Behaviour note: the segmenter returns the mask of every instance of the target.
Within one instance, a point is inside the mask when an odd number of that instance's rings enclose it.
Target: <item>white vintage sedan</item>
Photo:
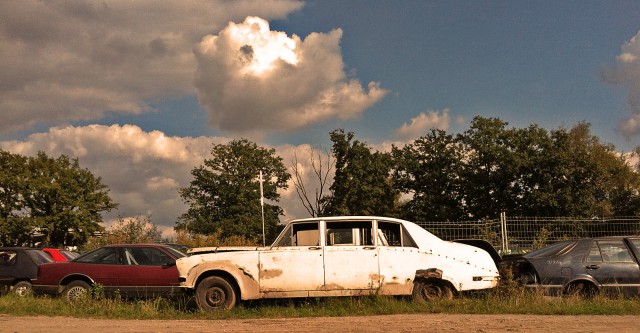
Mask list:
[[[198,306],[204,311],[233,308],[239,300],[274,298],[348,296],[377,294],[384,295],[411,295],[415,300],[423,302],[435,299],[448,299],[463,291],[484,289],[496,287],[499,274],[493,259],[486,251],[474,246],[444,241],[412,222],[384,217],[349,216],[301,219],[290,222],[270,247],[217,247],[192,249],[190,256],[176,260],[182,287],[194,293]]]

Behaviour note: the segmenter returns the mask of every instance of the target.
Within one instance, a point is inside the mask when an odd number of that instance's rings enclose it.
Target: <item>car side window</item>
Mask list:
[[[406,230],[400,223],[386,222],[378,221],[378,234],[379,244],[383,246],[398,247],[417,247],[417,246]]]
[[[354,221],[352,222],[327,222],[326,243],[327,246],[346,246],[350,245],[355,246],[373,246],[372,221]]]
[[[593,242],[588,255],[587,257],[587,261],[590,262],[602,262],[602,256],[599,248],[597,243]]]
[[[120,264],[122,263],[119,257],[118,252],[118,248],[109,248],[100,248],[86,254],[75,259],[76,262],[90,263],[101,264]]]
[[[319,228],[317,222],[311,222],[309,223],[297,223],[289,225],[281,235],[281,237],[273,245],[277,247],[300,246],[319,246]]]
[[[603,262],[634,262],[634,261],[628,249],[622,240],[607,240],[605,241],[597,241],[598,246],[600,250],[602,257]]]
[[[7,266],[11,265],[16,262],[15,261],[17,254],[15,251],[9,250],[5,250],[7,251],[1,251],[0,254],[0,266]]]
[[[175,260],[167,254],[158,249],[151,247],[134,247],[125,249],[126,253],[131,253],[131,259],[130,264],[135,265],[160,266],[171,263]]]

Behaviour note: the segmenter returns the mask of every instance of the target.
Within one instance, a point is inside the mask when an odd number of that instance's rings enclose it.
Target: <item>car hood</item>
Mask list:
[[[245,246],[220,246],[218,247],[203,247],[193,248],[186,252],[190,255],[196,254],[213,253],[229,252],[250,251],[254,251],[265,250],[269,247]]]

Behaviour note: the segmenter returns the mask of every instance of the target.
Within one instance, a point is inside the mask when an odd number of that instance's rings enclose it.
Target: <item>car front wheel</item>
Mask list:
[[[75,302],[80,300],[86,296],[90,288],[89,284],[85,282],[80,280],[76,280],[69,283],[66,287],[64,291],[64,295],[68,302]]]
[[[28,296],[32,295],[33,291],[31,282],[26,281],[21,281],[17,283],[12,287],[13,294],[14,293],[21,297]]]
[[[449,300],[453,298],[453,292],[447,283],[441,281],[422,280],[414,282],[414,288],[412,294],[413,300],[420,303],[424,303],[437,300]]]
[[[199,283],[196,289],[196,301],[200,309],[205,311],[224,310],[230,309],[235,306],[237,299],[236,293],[233,287],[226,279],[215,276],[205,278]]]

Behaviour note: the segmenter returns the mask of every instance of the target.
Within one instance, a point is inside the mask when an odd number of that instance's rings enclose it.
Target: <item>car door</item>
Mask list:
[[[640,268],[623,239],[609,239],[607,240],[596,240],[592,243],[589,254],[586,260],[585,271],[601,284],[603,291],[610,295],[638,295],[640,283]]]
[[[377,225],[378,247],[379,261],[381,284],[381,294],[400,295],[412,293],[413,284],[411,283],[414,279],[418,268],[418,264],[422,262],[421,258],[423,255],[419,251],[417,246],[406,230],[400,223],[385,221],[378,221]]]
[[[123,247],[124,267],[123,274],[120,283],[120,291],[129,295],[139,297],[148,297],[161,295],[170,293],[179,285],[177,269],[175,265],[175,259],[160,249],[155,247],[145,246]]]
[[[104,286],[106,292],[112,292],[118,289],[123,277],[126,276],[127,267],[124,263],[120,248],[110,246],[97,249],[82,256],[71,262],[59,264],[65,266],[67,273],[81,274],[89,277],[96,283]]]
[[[309,295],[309,291],[324,289],[323,252],[320,243],[320,226],[318,221],[290,224],[271,248],[259,253],[259,291],[267,296],[278,296],[278,294],[289,293],[290,296],[302,296]]]
[[[326,245],[324,246],[325,286],[325,291],[338,291],[347,290],[346,294],[350,294],[349,290],[375,290],[379,288],[380,283],[378,251],[374,244],[373,229],[373,221],[326,221]]]

